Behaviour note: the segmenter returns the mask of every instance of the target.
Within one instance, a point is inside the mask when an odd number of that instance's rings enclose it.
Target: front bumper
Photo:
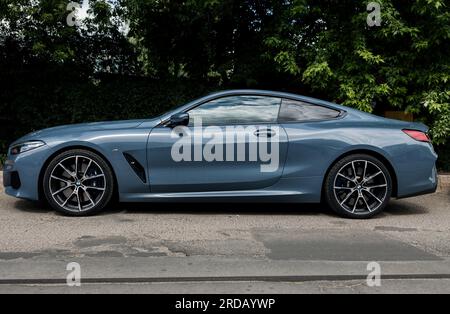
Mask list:
[[[3,177],[3,184],[5,188],[5,193],[14,197],[36,201],[39,200],[39,183],[40,173],[43,165],[48,156],[48,149],[47,145],[42,147],[16,156],[9,156],[4,166]]]
[[[9,188],[10,187],[16,190],[20,189],[21,185],[21,181],[19,173],[16,171],[4,171],[3,174],[3,184],[5,188]]]

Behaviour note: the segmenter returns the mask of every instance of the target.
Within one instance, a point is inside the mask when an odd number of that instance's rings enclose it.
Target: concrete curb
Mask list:
[[[450,192],[450,174],[441,174],[443,175],[439,175],[439,183],[438,187],[437,192],[446,192],[446,191]],[[0,171],[0,191],[3,191],[3,171]]]
[[[350,280],[367,278],[369,272],[367,268],[369,261],[304,261],[292,260],[284,261],[249,259],[239,259],[218,257],[160,258],[105,258],[81,258],[41,259],[0,261],[0,284],[25,283],[64,283],[67,275],[66,267],[69,262],[78,262],[82,269],[84,278],[93,283],[98,282],[161,282],[186,281],[304,281],[331,280]],[[444,259],[437,261],[379,262],[384,278],[450,278],[450,260]]]

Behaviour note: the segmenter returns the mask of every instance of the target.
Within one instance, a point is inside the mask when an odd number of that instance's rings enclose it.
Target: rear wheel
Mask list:
[[[92,152],[84,150],[72,150],[63,153],[54,158],[50,163],[45,172],[43,183],[45,196],[50,205],[56,210],[64,214],[74,216],[86,216],[96,213],[105,207],[110,201],[112,197],[114,189],[114,183],[112,171],[107,163],[99,156]]]
[[[362,154],[348,156],[336,163],[330,171],[325,183],[325,197],[330,207],[337,213],[342,216],[350,218],[369,218],[374,216],[384,210],[390,199],[392,191],[392,180],[389,172],[385,165],[379,160],[371,156]]]

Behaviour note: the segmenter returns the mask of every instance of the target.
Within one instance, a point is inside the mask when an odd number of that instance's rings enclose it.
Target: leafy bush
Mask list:
[[[44,71],[36,75],[27,72],[26,78],[19,74],[11,75],[7,82],[0,79],[0,83],[7,87],[4,92],[0,92],[0,101],[8,105],[7,112],[7,119],[2,119],[2,132],[0,140],[0,153],[5,153],[9,144],[14,140],[30,132],[37,130],[59,125],[88,122],[100,121],[134,119],[143,119],[153,117],[206,93],[210,89],[206,87],[181,80],[171,81],[163,81],[146,78],[136,78],[123,76],[107,75],[98,76],[95,80],[88,79],[72,83],[58,77],[58,73]],[[32,84],[22,82],[26,79],[33,80]]]
[[[445,172],[450,173],[450,145],[448,144],[444,146],[440,146],[436,147],[436,152],[438,153],[439,157],[437,164],[438,169]]]
[[[92,15],[83,21],[83,27],[70,27],[67,23],[67,0],[38,1],[18,0],[0,3],[0,155],[11,141],[33,130],[69,123],[150,117],[213,89],[242,88],[259,88],[289,91],[329,100],[370,112],[376,102],[375,113],[391,110],[408,112],[429,126],[434,144],[444,147],[450,136],[450,18],[449,5],[443,0],[418,0],[414,1],[380,0],[382,20],[381,27],[367,27],[367,1],[341,0],[308,0],[290,1],[268,0],[229,1],[203,0],[157,1],[124,0],[118,1],[90,0]],[[439,166],[447,168],[448,149],[441,148]],[[130,32],[124,34],[119,26],[126,20],[130,22]]]
[[[6,155],[2,154],[0,154],[0,170],[3,170],[3,166],[5,161],[6,161]]]

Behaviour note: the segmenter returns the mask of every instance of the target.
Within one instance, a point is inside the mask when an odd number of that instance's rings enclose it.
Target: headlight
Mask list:
[[[30,142],[26,142],[12,146],[10,150],[10,154],[12,155],[16,155],[35,149],[45,145],[45,143],[41,141],[28,141]]]

